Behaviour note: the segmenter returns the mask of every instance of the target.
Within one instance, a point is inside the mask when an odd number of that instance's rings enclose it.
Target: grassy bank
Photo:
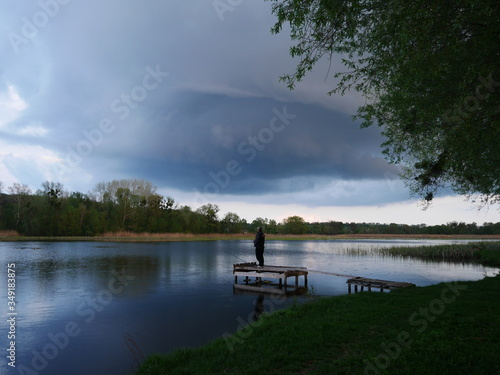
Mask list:
[[[260,319],[230,336],[223,337],[202,348],[180,350],[168,355],[154,355],[148,358],[135,375],[157,374],[384,374],[500,374],[500,364],[497,358],[500,351],[500,276],[473,282],[444,283],[426,287],[409,288],[386,293],[367,292],[330,298],[322,298],[284,310],[264,315]],[[473,253],[476,260],[500,267],[500,250],[496,247],[481,248]],[[272,312],[275,300],[266,296],[266,312]]]
[[[108,241],[139,242],[162,241],[203,241],[226,240],[253,240],[255,233],[249,233],[226,234],[222,233],[204,234],[182,233],[137,233],[124,231],[118,232],[108,232],[100,235],[92,236],[59,236],[55,237],[43,236],[24,236],[20,235],[15,231],[0,231],[0,241]],[[495,239],[500,240],[500,235],[419,235],[363,234],[321,235],[306,234],[302,235],[282,234],[274,234],[266,233],[266,240],[335,240],[358,239],[472,239],[476,240],[489,239]]]

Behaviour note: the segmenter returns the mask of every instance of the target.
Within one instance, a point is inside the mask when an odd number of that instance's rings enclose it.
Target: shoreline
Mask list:
[[[254,233],[242,234],[202,234],[180,233],[138,233],[120,232],[118,233],[109,233],[99,236],[62,236],[58,237],[50,236],[34,236],[34,237],[14,235],[0,235],[0,242],[42,242],[46,241],[55,242],[145,242],[162,242],[185,241],[207,241],[230,240],[253,240]],[[418,235],[410,234],[406,235],[394,234],[351,234],[329,235],[314,235],[306,234],[302,235],[272,234],[266,233],[266,240],[271,241],[275,240],[294,241],[317,241],[326,240],[330,241],[341,240],[395,240],[399,239],[414,240],[500,240],[500,235],[434,235],[426,234]]]
[[[205,345],[195,348],[179,348],[167,353],[150,354],[139,366],[134,375],[189,374],[262,374],[285,375],[298,374],[388,374],[407,375],[433,373],[497,373],[500,369],[498,359],[498,331],[500,327],[500,316],[494,313],[500,306],[498,295],[500,279],[499,275],[475,281],[451,281],[423,287],[404,288],[387,293],[367,292],[331,297],[313,297],[309,302],[273,312],[272,298],[270,308],[256,321],[252,322]],[[478,259],[479,263],[500,267],[500,250],[481,250]]]

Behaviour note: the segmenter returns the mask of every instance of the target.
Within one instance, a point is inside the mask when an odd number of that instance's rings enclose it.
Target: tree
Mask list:
[[[174,216],[172,231],[176,232],[195,232],[193,229],[194,214],[189,206],[181,206],[176,212],[177,215]],[[182,221],[181,219],[182,216]]]
[[[92,192],[92,196],[99,202],[105,202],[109,200],[117,201],[119,194],[117,196],[117,190],[122,188],[122,192],[127,189],[129,190],[131,196],[144,197],[141,199],[146,199],[151,195],[156,194],[156,187],[149,181],[142,179],[123,179],[121,180],[114,180],[110,182],[101,182],[96,185]]]
[[[283,220],[283,224],[284,230],[285,233],[296,234],[305,234],[307,230],[307,226],[303,218],[299,216],[290,216]]]
[[[323,234],[331,235],[335,235],[339,234],[343,232],[343,227],[344,227],[342,222],[337,222],[332,220],[327,223],[325,223],[323,230]]]
[[[45,181],[42,185],[43,190],[38,190],[37,193],[38,195],[42,195],[46,197],[48,201],[49,206],[56,208],[60,208],[64,194],[64,189],[62,184],[53,182]]]
[[[115,199],[118,206],[120,210],[121,222],[121,227],[126,230],[126,220],[130,218],[132,212],[133,204],[132,198],[132,194],[129,188],[122,187],[118,187],[115,192]]]
[[[362,119],[362,127],[378,124],[386,138],[382,146],[387,160],[402,167],[402,177],[412,192],[430,202],[440,189],[449,188],[474,200],[478,198],[483,203],[500,203],[500,105],[500,72],[498,38],[500,31],[500,3],[494,0],[457,0],[452,2],[443,0],[389,1],[270,0],[277,20],[271,32],[280,33],[284,23],[290,23],[291,37],[296,43],[290,50],[291,55],[299,60],[295,73],[282,76],[291,90],[319,60],[326,56],[336,70],[333,75],[337,82],[330,94],[342,94],[352,89],[362,93],[366,99],[366,104],[360,107],[355,117]],[[333,60],[339,56],[344,67],[334,67]]]
[[[36,228],[32,228],[32,230],[41,234],[50,235],[59,235],[67,231],[71,226],[69,222],[65,222],[61,218],[62,205],[65,197],[64,189],[62,184],[53,182],[46,181],[42,183],[42,189],[38,189],[36,193],[37,197],[35,198],[38,219]]]
[[[242,232],[242,222],[240,218],[237,214],[232,212],[228,212],[221,221],[223,232],[232,233],[238,233]]]
[[[96,223],[96,212],[92,210],[93,203],[89,196],[86,195],[79,192],[74,192],[68,196],[67,201],[68,210],[72,213],[72,217],[65,219],[69,222],[73,223],[73,233],[70,235],[91,235],[95,233],[97,228]],[[71,233],[66,232],[67,235]]]
[[[160,227],[160,219],[164,213],[170,213],[174,204],[173,198],[169,197],[165,198],[159,194],[152,194],[146,198],[145,207],[145,216],[143,219],[144,222],[148,222],[148,225],[143,227],[149,231],[158,232]]]
[[[268,230],[268,220],[267,218],[257,217],[257,218],[253,220],[251,224],[252,230],[253,231],[257,231],[258,226],[263,228],[261,229],[265,232],[269,231]]]
[[[220,210],[219,206],[215,204],[207,203],[197,209],[196,213],[200,214],[204,218],[206,222],[206,231],[211,232],[217,232],[218,228],[218,221],[217,214]]]
[[[274,234],[277,234],[278,229],[278,225],[275,219],[270,219],[268,224],[267,227],[267,232]]]
[[[23,215],[26,211],[27,207],[26,206],[29,196],[31,193],[31,189],[27,185],[18,183],[13,183],[13,185],[8,188],[9,193],[13,196],[15,200],[16,210],[16,215],[15,229],[18,230],[20,222],[23,217]]]
[[[110,209],[110,215],[113,207],[112,202],[118,205],[119,215],[121,224],[120,227],[125,230],[132,229],[138,229],[140,212],[141,208],[148,207],[148,201],[152,196],[156,195],[156,187],[149,181],[142,179],[124,179],[120,180],[114,180],[110,182],[101,182],[96,185],[90,194],[96,201],[108,204]]]

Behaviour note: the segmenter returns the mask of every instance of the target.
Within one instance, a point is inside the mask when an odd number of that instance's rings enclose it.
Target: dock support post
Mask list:
[[[270,283],[270,281],[264,281],[262,278],[263,275],[265,279],[270,278],[278,279],[280,290],[283,286],[287,289],[288,285],[288,277],[295,276],[295,288],[299,288],[299,277],[304,275],[304,285],[307,289],[308,283],[307,267],[300,267],[270,266],[257,268],[256,263],[244,263],[233,265],[234,283],[238,285],[238,276],[242,276],[244,284],[248,285],[252,284],[252,280],[255,276],[255,283],[259,286],[264,283]]]
[[[351,285],[349,282],[348,287],[348,294],[351,294]]]

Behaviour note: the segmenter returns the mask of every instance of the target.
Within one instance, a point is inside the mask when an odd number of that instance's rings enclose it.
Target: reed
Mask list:
[[[241,233],[235,234],[220,234],[214,233],[204,234],[182,233],[153,233],[145,232],[139,233],[124,231],[119,231],[117,232],[107,232],[95,237],[99,239],[126,240],[159,240],[166,241],[170,240],[175,241],[180,241],[184,240],[188,241],[205,240],[234,239],[246,239],[251,237],[254,235]]]
[[[126,231],[118,231],[116,232],[106,232],[94,238],[97,240],[111,240],[134,241],[194,241],[217,240],[252,240],[256,233],[202,233],[198,234],[190,233],[152,233],[144,232],[138,233]],[[299,241],[312,240],[329,240],[334,238],[332,236],[320,235],[300,235],[276,234],[266,233],[266,240],[285,240],[290,241],[295,240]]]
[[[399,247],[389,247],[379,248],[374,251],[376,253],[385,256],[392,256],[405,258],[409,257],[430,259],[439,260],[448,260],[473,261],[479,258],[479,253],[482,251],[500,251],[500,242],[477,242],[479,243],[457,244],[450,244],[429,246]]]
[[[480,257],[480,253],[484,254],[485,252],[496,251],[500,252],[500,240],[493,242],[479,242],[463,244],[426,245],[416,246],[379,247],[365,248],[358,247],[356,248],[348,248],[341,251],[341,254],[355,256],[377,255],[384,256],[388,256],[406,258],[417,258],[435,260],[468,261],[475,261]]]
[[[17,231],[13,230],[0,230],[0,238],[3,237],[18,237],[19,235],[19,233]]]

